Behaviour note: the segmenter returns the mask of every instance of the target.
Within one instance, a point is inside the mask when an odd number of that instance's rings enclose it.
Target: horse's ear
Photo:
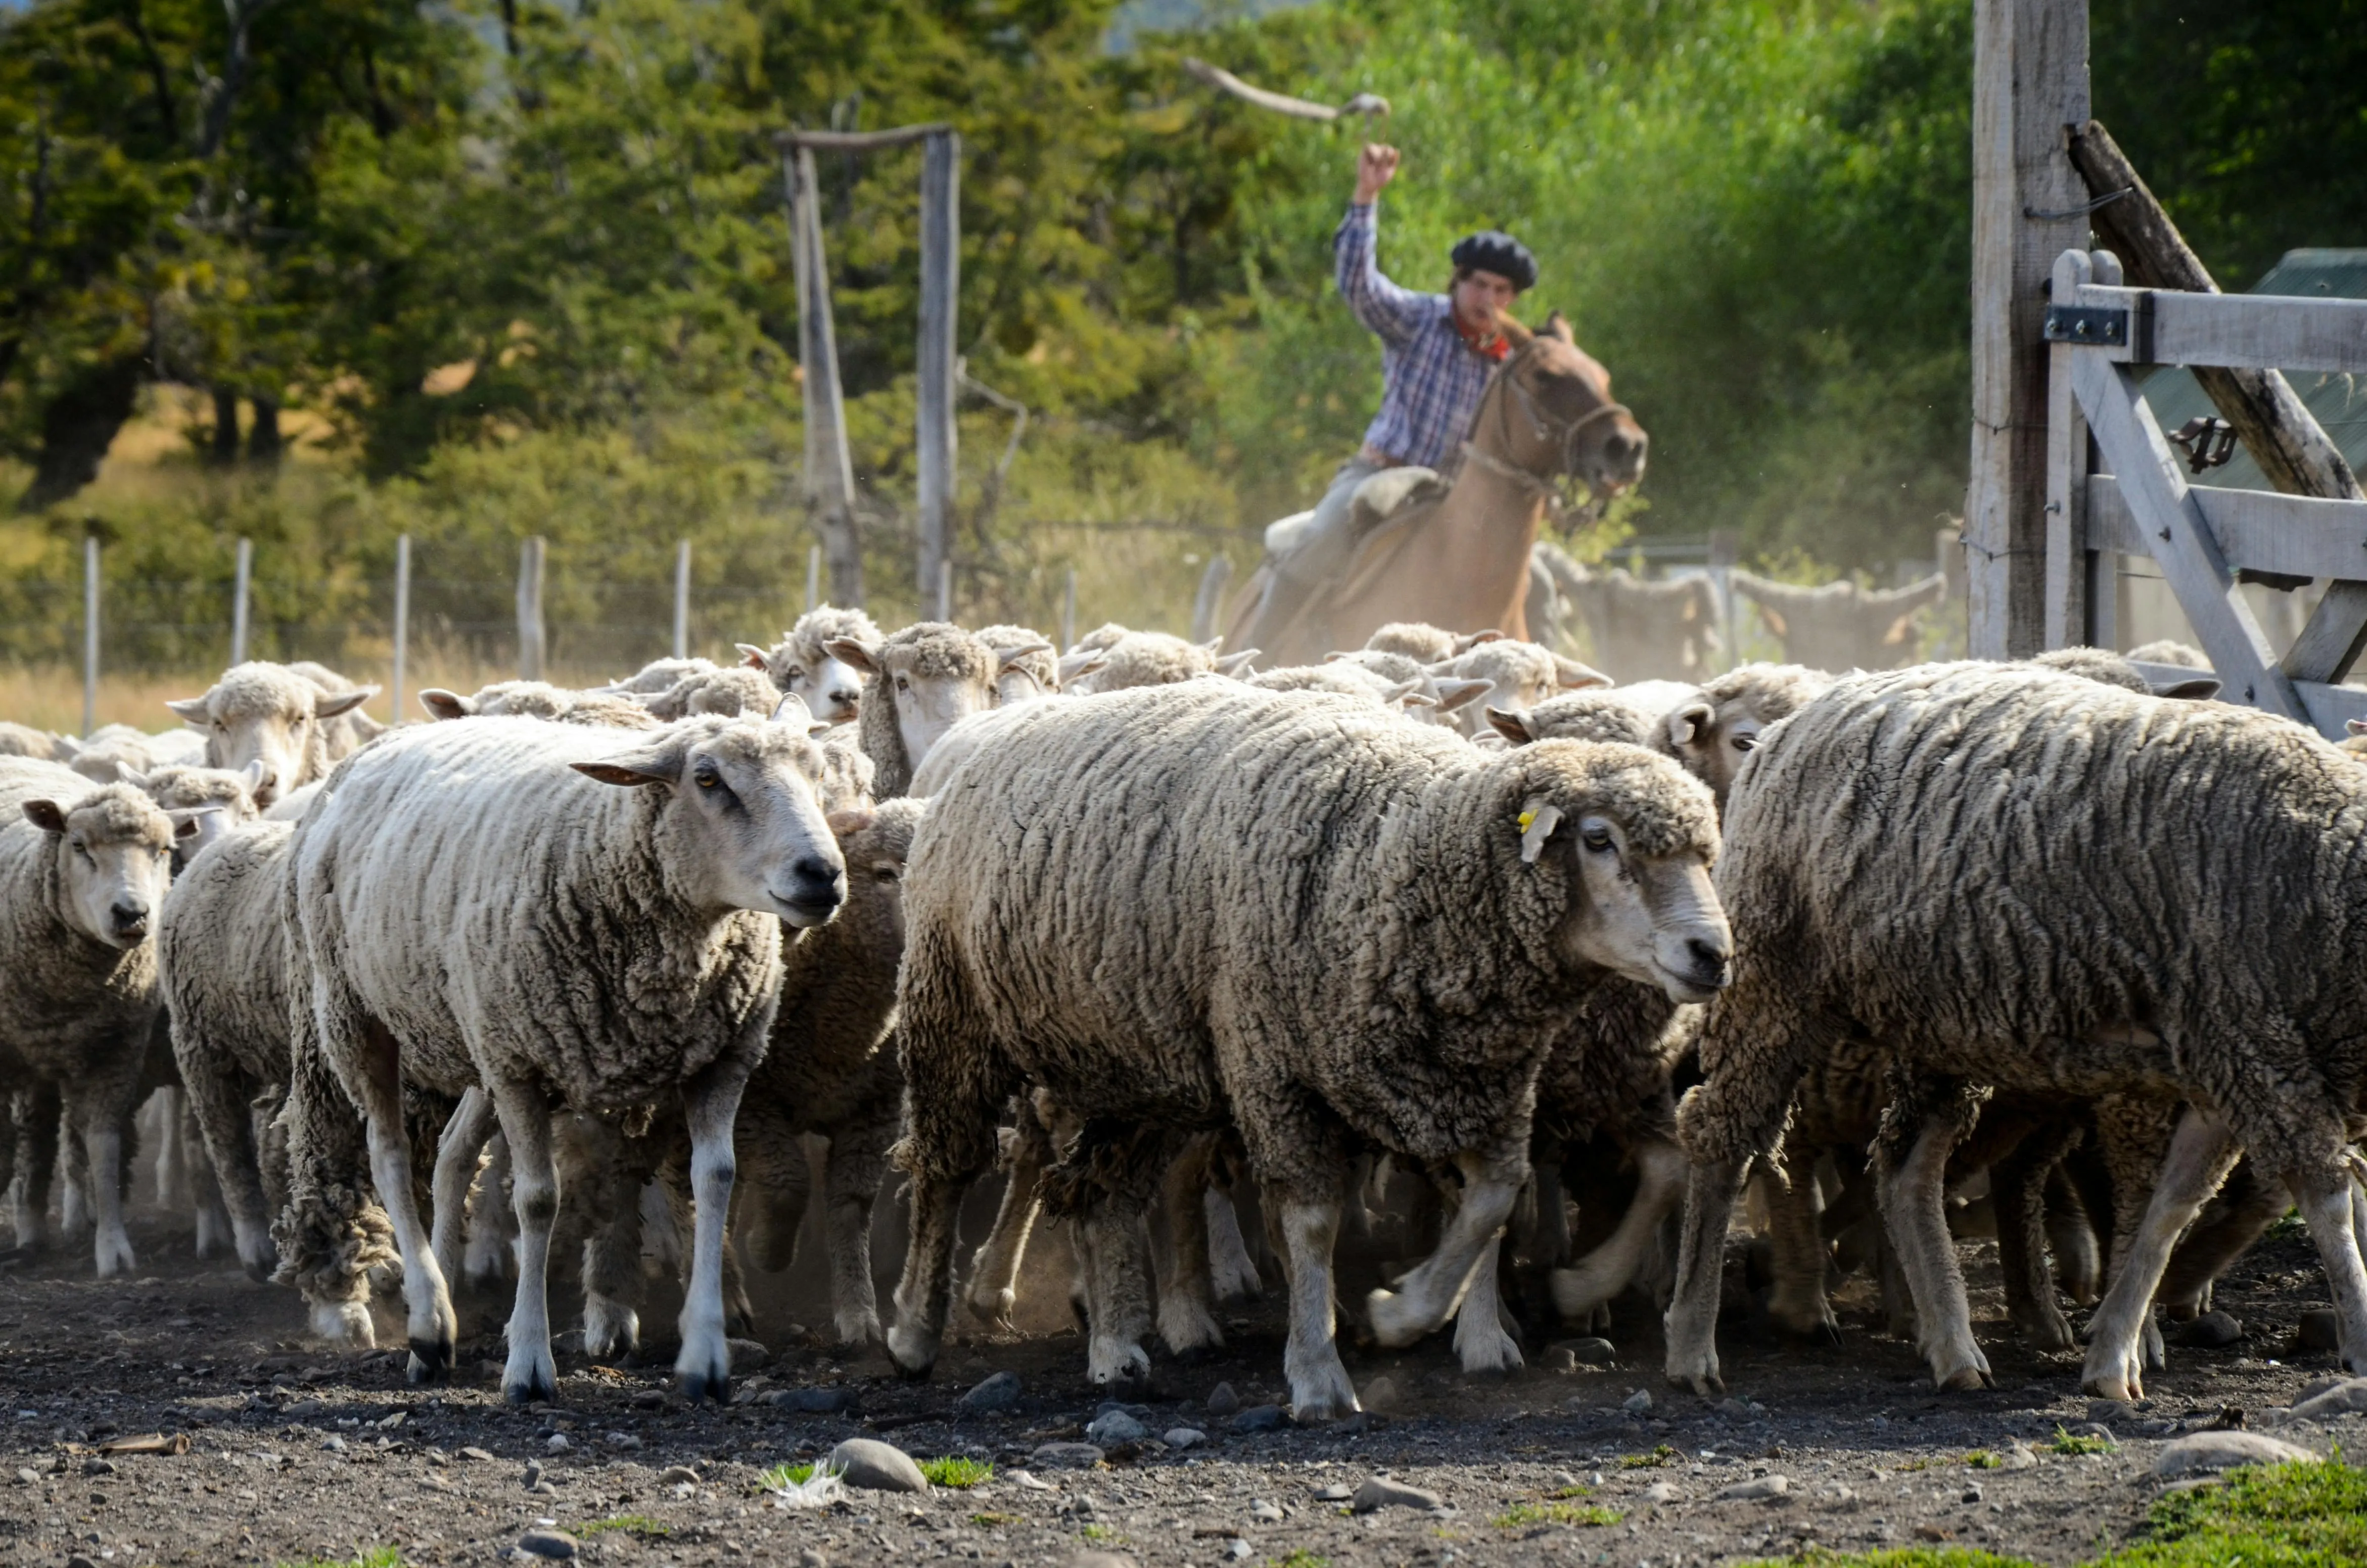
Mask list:
[[[1568,319],[1557,309],[1550,312],[1543,329],[1544,333],[1574,347],[1574,335]]]

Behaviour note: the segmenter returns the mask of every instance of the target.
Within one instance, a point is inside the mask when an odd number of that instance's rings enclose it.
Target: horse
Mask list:
[[[1641,481],[1648,438],[1627,407],[1612,399],[1609,371],[1576,346],[1569,323],[1557,312],[1501,367],[1482,400],[1450,487],[1441,498],[1403,506],[1365,532],[1339,578],[1318,587],[1285,626],[1254,629],[1263,647],[1263,664],[1274,667],[1318,662],[1331,649],[1358,647],[1376,628],[1393,621],[1423,621],[1460,633],[1493,629],[1523,639],[1531,551],[1557,479],[1575,476],[1603,500]],[[1251,576],[1230,618],[1225,646],[1230,653],[1247,646],[1273,571],[1270,562]]]

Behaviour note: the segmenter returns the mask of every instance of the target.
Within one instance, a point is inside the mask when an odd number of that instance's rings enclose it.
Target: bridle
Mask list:
[[[1504,443],[1510,449],[1514,430],[1510,404],[1516,396],[1535,440],[1557,453],[1557,466],[1547,477],[1494,457],[1468,439],[1463,443],[1463,456],[1496,475],[1512,481],[1546,501],[1557,517],[1580,510],[1565,493],[1564,483],[1578,477],[1577,438],[1596,422],[1632,413],[1625,404],[1607,401],[1569,421],[1557,420],[1541,406],[1535,394],[1517,372],[1534,350],[1534,339],[1506,364],[1499,380],[1503,390],[1492,398]],[[1609,497],[1600,495],[1588,505],[1598,509]]]

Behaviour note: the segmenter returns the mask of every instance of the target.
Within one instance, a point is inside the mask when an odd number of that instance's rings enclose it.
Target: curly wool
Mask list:
[[[66,748],[59,744],[63,737],[13,722],[0,721],[0,756],[14,756],[63,763],[66,759]]]
[[[647,712],[661,722],[669,722],[692,715],[768,716],[783,696],[766,672],[742,666],[712,670],[687,676],[669,688],[646,699]]]
[[[914,846],[901,1002],[912,1127],[907,1165],[953,1176],[988,1163],[993,1109],[1025,1079],[1042,1084],[1082,1119],[1155,1119],[1172,1129],[1239,1124],[1262,1177],[1330,1188],[1359,1141],[1429,1160],[1525,1137],[1535,1074],[1546,1042],[1569,1025],[1597,975],[1570,972],[1553,942],[1570,904],[1570,882],[1522,863],[1517,817],[1533,801],[1618,814],[1638,855],[1716,854],[1707,792],[1665,760],[1634,749],[1554,743],[1489,756],[1446,733],[1339,700],[1196,683],[1016,714],[937,799]]]
[[[1006,681],[1015,674],[1034,683],[1036,695],[1048,695],[1060,690],[1059,656],[1048,637],[1029,628],[1014,624],[996,624],[980,628],[975,635],[992,649],[1032,649],[1005,663],[1001,679]],[[1012,700],[1014,692],[1005,687],[1002,699]]]
[[[779,693],[787,693],[798,673],[816,669],[829,659],[828,642],[847,638],[874,648],[884,641],[884,635],[866,611],[824,605],[805,612],[762,657],[764,669]]]
[[[243,772],[194,766],[168,765],[146,772],[144,790],[160,808],[168,812],[218,808],[227,812],[234,824],[252,822],[258,814]]]
[[[1946,665],[1841,681],[1770,734],[1732,808],[1719,886],[1737,932],[1735,983],[1712,1005],[1701,1049],[1707,1081],[1683,1106],[1682,1131],[1697,1161],[1738,1160],[1772,1149],[1803,1071],[1819,1051],[1852,1035],[1874,1040],[1910,1072],[2035,1092],[2186,1094],[2221,1109],[2246,1147],[2272,1169],[2326,1165],[2340,1156],[2341,1118],[2367,1072],[2355,1024],[2366,997],[2347,954],[2367,925],[2367,775],[2327,744],[2282,720],[2223,705],[2166,701],[2027,666]]]
[[[1106,645],[1103,667],[1076,682],[1077,687],[1095,693],[1108,693],[1178,683],[1217,671],[1216,651],[1165,632],[1127,631]]]
[[[712,672],[719,666],[702,657],[654,659],[634,674],[602,689],[614,693],[649,695],[663,692],[688,676]]]
[[[491,684],[462,701],[471,716],[534,718],[547,722],[629,729],[652,729],[661,723],[649,706],[628,696],[606,691],[568,689],[538,681],[518,680]]]
[[[1389,696],[1399,685],[1367,668],[1342,661],[1317,665],[1290,666],[1257,673],[1243,683],[1256,689],[1274,692],[1318,692],[1351,699],[1364,705],[1377,708],[1390,707]]]
[[[1460,650],[1456,635],[1442,628],[1421,622],[1390,622],[1378,627],[1367,639],[1363,651],[1408,657],[1426,666],[1451,660]]]

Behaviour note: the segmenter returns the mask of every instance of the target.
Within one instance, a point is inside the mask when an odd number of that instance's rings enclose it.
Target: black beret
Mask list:
[[[1490,230],[1467,236],[1454,245],[1450,258],[1458,268],[1481,269],[1505,278],[1523,292],[1535,286],[1537,277],[1537,265],[1532,253],[1517,240],[1499,231]]]

